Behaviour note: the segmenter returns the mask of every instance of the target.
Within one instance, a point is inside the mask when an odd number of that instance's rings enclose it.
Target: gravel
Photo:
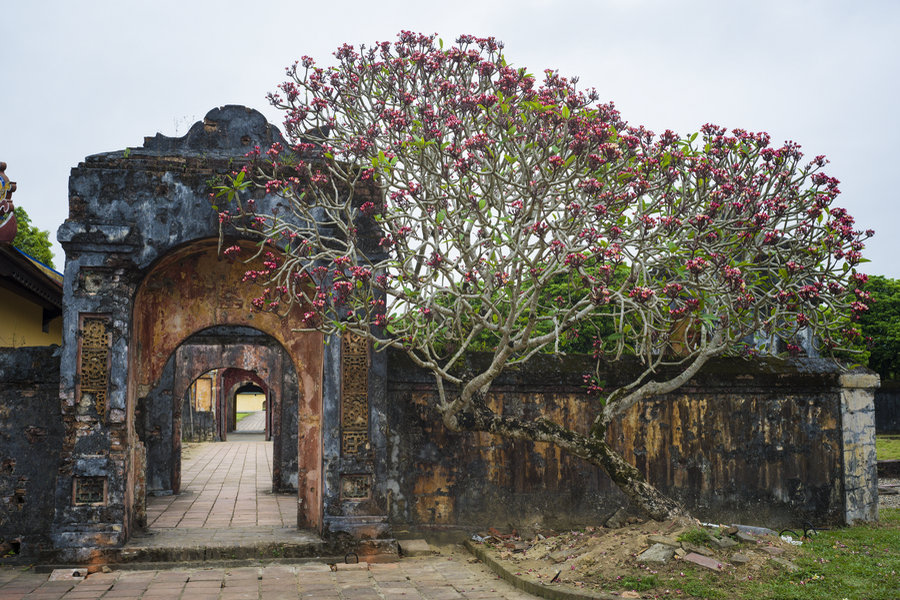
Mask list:
[[[879,494],[879,508],[900,508],[900,493],[897,494]],[[879,487],[892,487],[900,492],[900,479],[880,478],[878,482]]]

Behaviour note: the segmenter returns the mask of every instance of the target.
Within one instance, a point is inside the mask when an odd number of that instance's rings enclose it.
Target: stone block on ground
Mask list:
[[[712,537],[710,544],[720,549],[725,549],[733,547],[737,545],[737,542],[732,539],[728,537],[724,537],[720,538],[716,537]]]
[[[724,569],[724,565],[719,561],[713,558],[692,552],[686,555],[683,560],[705,567],[709,569],[719,571]]]
[[[700,546],[689,542],[682,542],[681,547],[689,553],[694,553],[703,555],[708,556],[712,554],[712,549],[704,546]]]
[[[568,558],[571,553],[570,549],[562,549],[553,552],[549,554],[549,557],[552,562],[557,563],[565,562]]]
[[[750,561],[750,557],[748,555],[741,553],[734,553],[731,557],[731,562],[735,564],[742,565],[747,563]]]
[[[777,556],[773,556],[768,560],[773,563],[778,565],[786,570],[790,572],[795,572],[800,569],[794,563],[789,560]]]
[[[409,540],[398,540],[398,543],[401,555],[406,557],[425,556],[434,554],[435,552],[424,539],[411,539]]]
[[[661,543],[656,543],[642,553],[637,557],[639,561],[644,562],[659,563],[664,564],[672,558],[675,552],[675,547]]]
[[[83,568],[70,568],[56,569],[52,570],[48,580],[51,581],[82,581],[88,574],[86,566]]]
[[[617,510],[605,523],[605,526],[612,529],[619,528],[626,524],[627,516],[627,510],[623,507]]]
[[[741,531],[738,531],[734,536],[741,542],[754,544],[758,542],[758,538],[753,534]]]
[[[653,544],[662,544],[674,547],[680,547],[681,543],[676,539],[669,536],[659,535],[649,535],[648,538],[648,543]]]
[[[761,550],[773,556],[777,556],[784,553],[784,549],[779,547],[771,546],[762,546]]]

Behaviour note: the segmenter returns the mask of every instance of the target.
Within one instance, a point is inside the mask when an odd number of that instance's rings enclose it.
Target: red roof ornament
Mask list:
[[[16,189],[16,183],[9,180],[5,172],[7,165],[5,162],[0,162],[0,243],[11,243],[15,238],[17,231],[17,225],[14,211],[14,207],[11,198],[13,193]]]

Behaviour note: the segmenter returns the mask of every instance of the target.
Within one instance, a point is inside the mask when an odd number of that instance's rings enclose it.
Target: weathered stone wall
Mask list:
[[[296,489],[300,480],[298,522],[305,526],[321,528],[322,485],[321,406],[322,336],[294,331],[294,319],[253,311],[250,304],[254,294],[240,284],[243,272],[255,264],[234,264],[218,255],[219,217],[208,196],[211,178],[230,171],[253,146],[266,147],[283,139],[260,113],[243,107],[228,106],[212,110],[182,138],[148,137],[142,147],[91,156],[71,171],[69,217],[57,233],[66,255],[60,397],[66,431],[57,486],[52,538],[62,560],[90,561],[100,547],[121,545],[142,521],[146,486],[163,470],[172,471],[179,452],[181,396],[167,397],[161,384],[167,361],[185,339],[198,331],[220,325],[251,326],[275,338],[294,363],[289,384],[299,388],[300,407],[286,412],[278,447],[286,451],[275,459],[284,489]],[[160,466],[149,455],[139,429],[152,433],[159,422],[167,451],[168,463]],[[279,198],[260,194],[256,201],[260,212],[275,211]],[[172,472],[171,487],[178,489],[177,473]],[[225,244],[245,243],[227,235]],[[85,492],[74,498],[73,488]],[[167,406],[168,413],[152,410]]]
[[[820,524],[875,517],[878,503],[874,491],[874,437],[865,420],[871,417],[871,393],[878,377],[848,383],[852,391],[846,391],[840,372],[829,362],[813,359],[784,363],[773,361],[722,360],[712,363],[679,391],[636,406],[610,428],[609,440],[654,483],[685,504],[702,520],[735,520],[774,526],[808,520]],[[487,434],[456,434],[445,430],[432,406],[435,396],[433,379],[398,353],[388,354],[387,423],[390,514],[396,527],[467,528],[500,525],[561,527],[605,520],[626,499],[600,470],[549,445],[504,439]],[[491,388],[489,404],[505,414],[532,417],[540,415],[585,432],[599,401],[585,394],[580,378],[593,367],[589,359],[570,357],[563,363],[551,357],[539,357],[520,369],[503,375]],[[609,388],[627,381],[629,368],[604,375]],[[850,431],[845,431],[844,421],[852,421]]]
[[[877,433],[892,434],[900,434],[900,381],[894,380],[882,382],[882,387],[878,389],[875,395],[875,425]]]
[[[59,347],[52,347],[0,348],[0,542],[10,543],[21,559],[37,555],[41,550],[50,546],[49,525],[53,517],[55,488],[63,436],[63,426],[59,408]],[[0,556],[10,550],[4,546],[0,551]]]

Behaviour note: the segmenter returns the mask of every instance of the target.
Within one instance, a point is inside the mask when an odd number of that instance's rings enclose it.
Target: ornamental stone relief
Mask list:
[[[355,455],[366,451],[369,445],[368,434],[368,344],[366,339],[352,334],[345,334],[342,339],[341,366],[342,364],[341,408],[342,455]]]
[[[79,379],[80,383],[77,401],[80,407],[88,403],[92,404],[98,416],[102,419],[106,415],[109,375],[109,360],[111,335],[108,329],[108,318],[97,316],[82,316],[79,364]]]

